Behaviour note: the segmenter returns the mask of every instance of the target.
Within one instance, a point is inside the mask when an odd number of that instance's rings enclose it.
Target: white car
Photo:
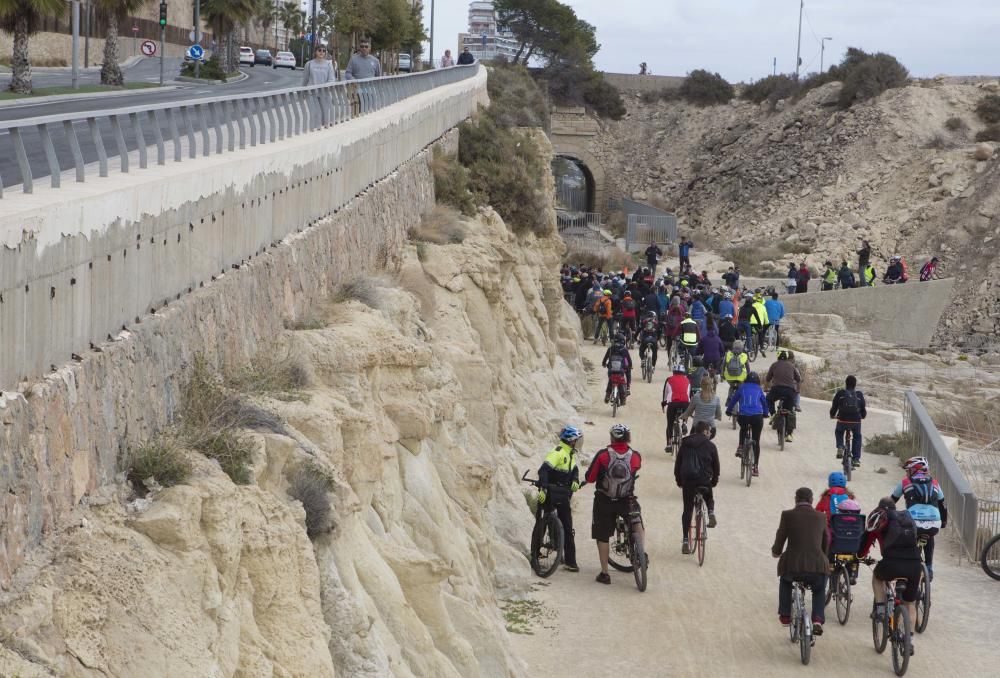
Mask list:
[[[412,66],[411,55],[407,53],[400,53],[398,56],[398,70],[401,72],[411,72]]]
[[[242,46],[240,47],[239,64],[242,65],[248,65],[253,67],[255,61],[253,48]]]
[[[273,66],[274,69],[280,68],[289,68],[295,71],[296,65],[296,61],[294,56],[291,52],[285,51],[278,51],[274,59]]]

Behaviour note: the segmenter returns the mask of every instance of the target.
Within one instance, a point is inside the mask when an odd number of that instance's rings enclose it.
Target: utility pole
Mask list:
[[[167,4],[165,0],[161,0],[159,11],[160,38],[159,55],[160,65],[159,74],[159,85],[164,86],[164,55],[163,55],[165,43],[165,31],[167,23]]]
[[[194,5],[194,43],[200,45],[202,40],[202,35],[200,15],[200,0],[195,0]],[[201,59],[196,59],[194,66],[194,78],[200,78],[200,65]]]
[[[310,44],[313,53],[318,43],[317,34],[317,0],[311,0],[311,9],[310,32],[311,35]]]
[[[72,5],[72,86],[74,90],[79,88],[79,44],[80,22],[80,7],[79,0],[73,0]]]
[[[430,69],[435,69],[434,54],[434,29],[435,7],[434,0],[431,0],[430,25],[429,48]],[[412,68],[412,58],[411,60],[411,70]]]
[[[798,82],[801,64],[801,43],[802,21],[804,9],[804,0],[800,0],[800,7],[798,27],[798,35],[796,61],[795,78]]]
[[[821,57],[819,73],[820,71],[821,75],[824,71],[824,65],[825,43],[827,41],[832,41],[833,37],[825,37],[821,39]]]
[[[86,2],[84,9],[85,13],[84,40],[84,68],[89,68],[89,40],[91,29],[91,5],[90,0],[85,0]]]
[[[777,59],[775,56],[773,59],[773,68],[772,75],[776,76],[776,63]]]

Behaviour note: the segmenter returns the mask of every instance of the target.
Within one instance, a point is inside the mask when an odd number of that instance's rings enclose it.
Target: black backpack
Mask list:
[[[887,525],[883,537],[881,548],[883,555],[892,550],[916,548],[917,544],[917,529],[911,514],[905,510],[887,510],[886,515]]]
[[[629,311],[635,310],[636,306],[635,302],[631,298],[623,301],[622,308]]]
[[[860,398],[855,390],[844,390],[839,409],[839,416],[844,419],[856,419],[860,417]]]

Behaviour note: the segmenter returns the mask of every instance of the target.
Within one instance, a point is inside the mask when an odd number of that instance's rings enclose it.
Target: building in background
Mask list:
[[[473,0],[469,6],[469,32],[459,34],[458,41],[458,51],[459,55],[466,46],[478,61],[491,61],[501,57],[507,60],[512,60],[520,48],[520,44],[511,32],[503,30],[498,30],[494,6],[492,0]]]

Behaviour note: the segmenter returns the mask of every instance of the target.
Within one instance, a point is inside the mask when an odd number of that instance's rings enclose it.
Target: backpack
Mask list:
[[[829,509],[831,516],[838,514],[838,505],[851,497],[847,494],[830,494],[829,496]]]
[[[683,483],[709,483],[711,480],[711,473],[706,467],[702,454],[700,454],[700,448],[688,448],[684,450],[680,472],[680,477]]]
[[[632,495],[635,479],[631,465],[633,451],[630,447],[623,455],[610,448],[605,448],[609,456],[609,463],[602,480],[600,489],[610,498],[614,500],[622,499]]]
[[[848,418],[853,419],[860,417],[860,401],[855,390],[845,390],[841,402],[839,409],[839,417],[846,419]]]
[[[657,321],[650,319],[644,322],[642,329],[643,333],[652,335],[657,333]]]
[[[736,378],[740,377],[742,375],[744,367],[741,358],[742,354],[730,353],[730,357],[726,363],[725,368],[725,373],[727,377]]]
[[[884,556],[888,551],[911,548],[917,548],[917,528],[911,515],[908,511],[890,510],[886,512],[887,523],[881,545],[881,550]]]
[[[857,513],[842,513],[831,516],[830,523],[831,538],[830,543],[830,553],[856,553],[861,550],[865,529],[865,515]]]
[[[604,311],[605,303],[605,297],[601,296],[595,303],[592,310],[596,313],[601,313]]]
[[[610,373],[625,373],[625,363],[623,354],[613,353],[609,357],[607,368]]]

